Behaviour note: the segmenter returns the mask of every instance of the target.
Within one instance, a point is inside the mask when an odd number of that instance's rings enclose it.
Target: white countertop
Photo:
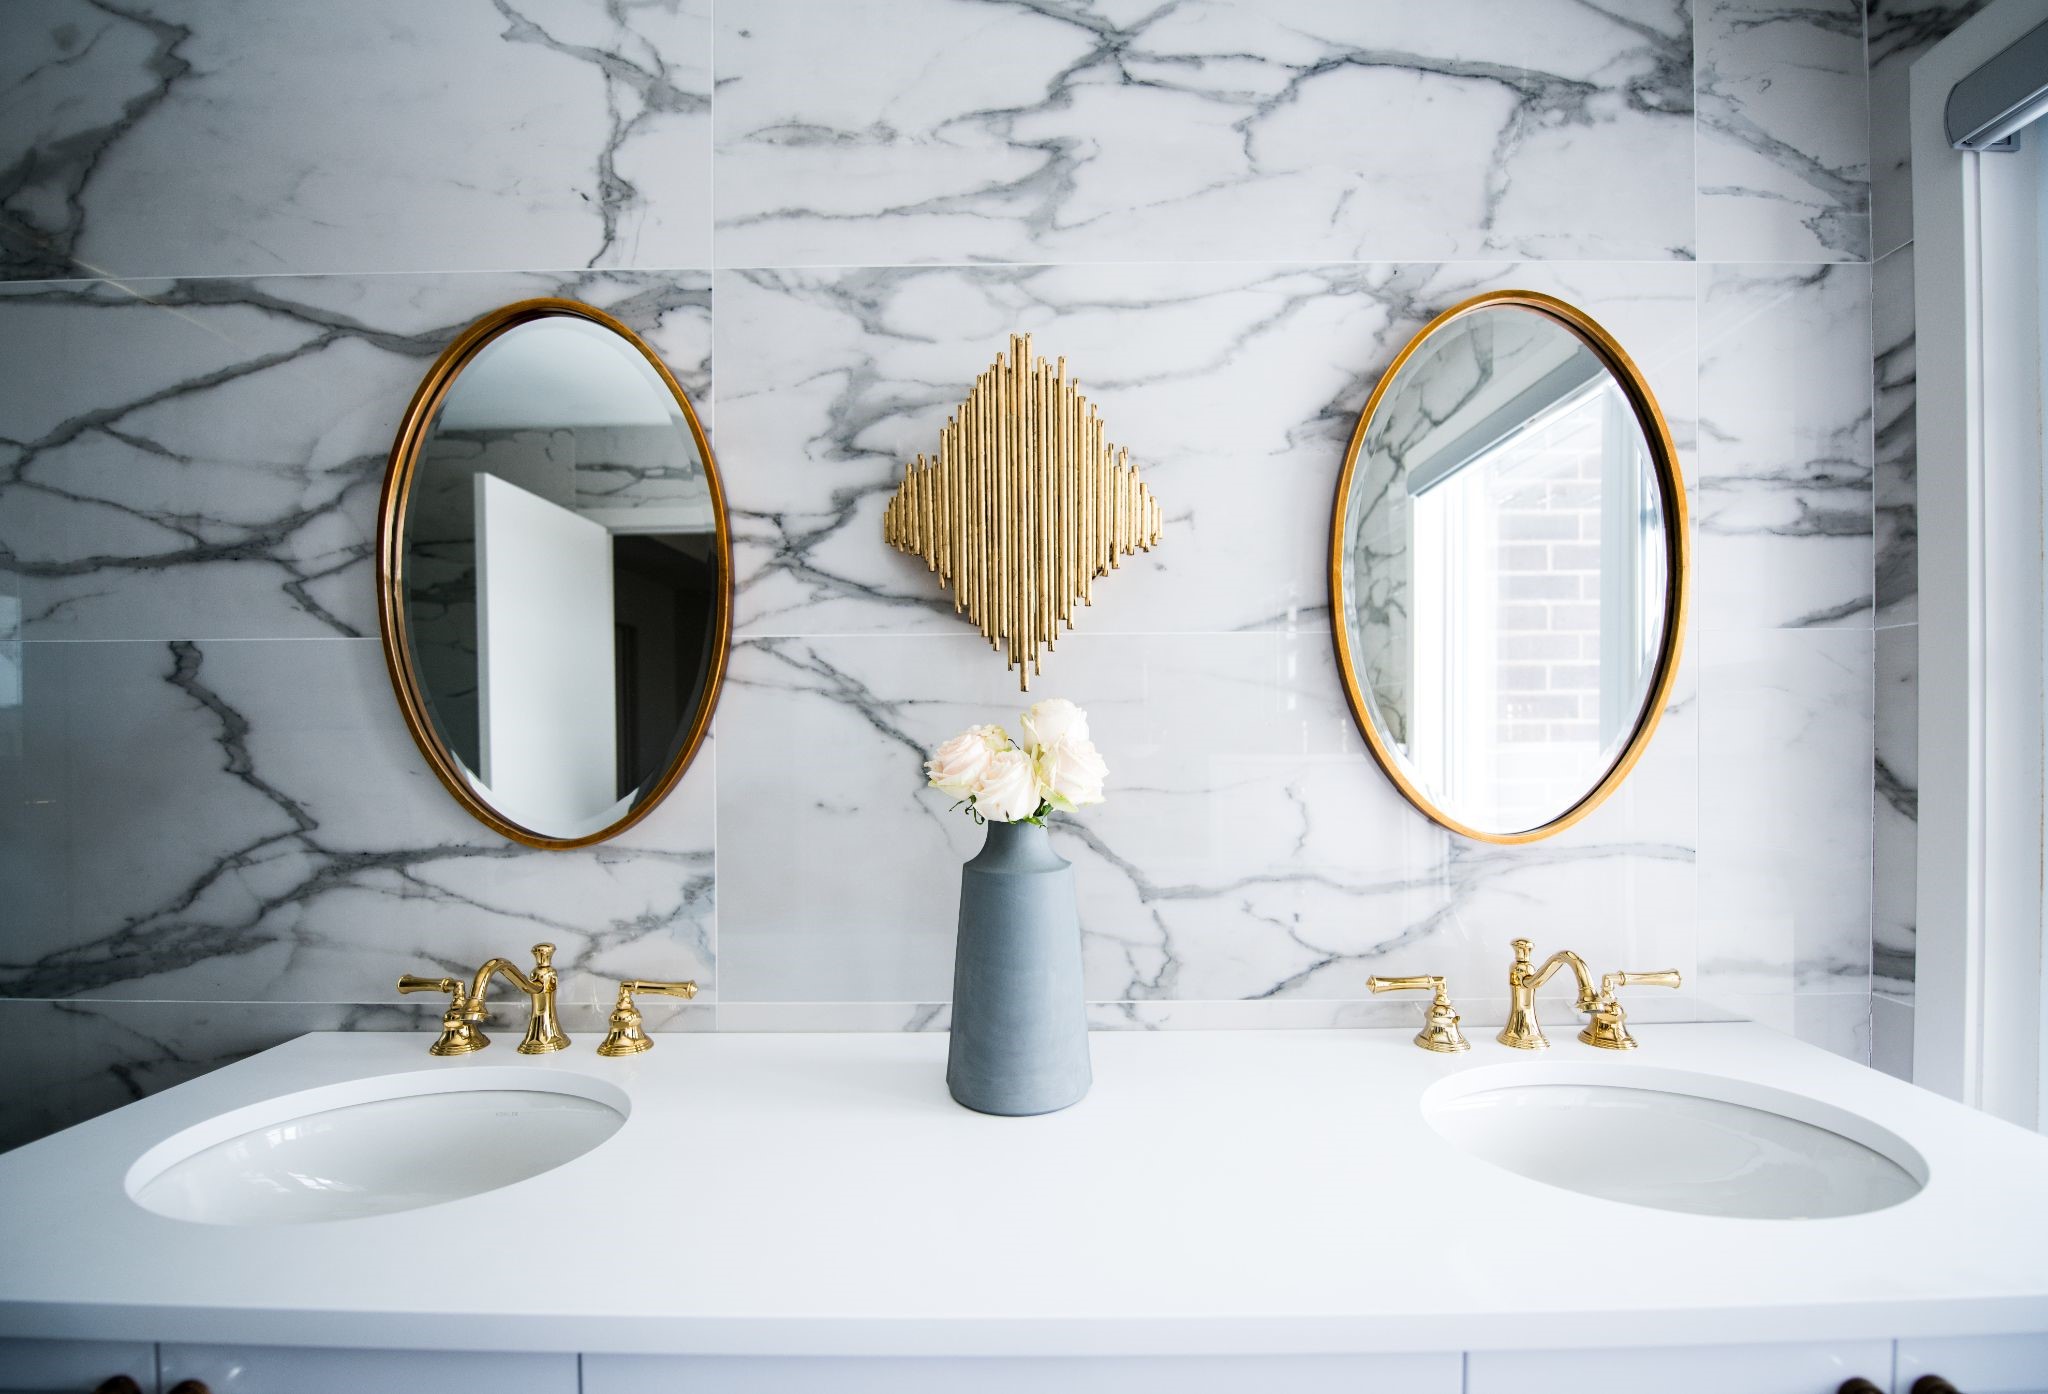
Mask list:
[[[1559,1029],[1555,1049],[1533,1058],[1476,1033],[1471,1053],[1445,1058],[1412,1048],[1407,1031],[1097,1033],[1094,1092],[1073,1110],[1034,1119],[987,1118],[956,1107],[944,1092],[944,1035],[668,1035],[638,1058],[602,1060],[586,1037],[558,1056],[518,1057],[508,1036],[483,1055],[436,1061],[420,1035],[315,1034],[0,1157],[0,1336],[569,1351],[819,1354],[1178,1354],[1537,1348],[2048,1331],[2048,1142],[1754,1025],[1643,1025],[1633,1055],[1595,1053]],[[620,1086],[632,1101],[627,1123],[598,1151],[506,1190],[407,1214],[264,1230],[191,1224],[152,1214],[127,1199],[124,1174],[161,1139],[224,1111],[299,1090],[404,1071],[578,1071]],[[1674,1068],[1776,1087],[1837,1104],[1898,1134],[1926,1159],[1930,1184],[1906,1204],[1858,1217],[1798,1221],[1724,1219],[1618,1205],[1524,1180],[1457,1152],[1424,1122],[1418,1099],[1434,1080],[1474,1069],[1647,1085]]]

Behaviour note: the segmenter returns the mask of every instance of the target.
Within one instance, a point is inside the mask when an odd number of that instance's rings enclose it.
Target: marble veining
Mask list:
[[[1614,5],[1535,0],[1514,26],[1493,22],[1484,3],[1361,7],[1330,0],[1234,5],[1175,0],[1151,6],[920,0],[815,7],[800,0],[731,0],[718,6],[717,256],[722,266],[1121,259],[1140,246],[1151,259],[1282,257],[1301,259],[1525,255],[1690,258],[1693,246],[1689,151],[1693,105],[1691,9],[1683,0],[1636,0]],[[1594,172],[1627,168],[1624,182]]]
[[[1097,743],[1116,752],[1109,803],[1054,824],[1055,846],[1076,865],[1090,998],[1107,1003],[1360,999],[1370,972],[1448,971],[1480,997],[1504,972],[1506,940],[1533,923],[1610,962],[1631,954],[1691,964],[1691,843],[1688,830],[1620,799],[1566,837],[1517,854],[1465,847],[1412,812],[1372,766],[1344,707],[1325,635],[1253,634],[1064,637],[1064,691],[1086,693]],[[776,841],[721,839],[719,890],[723,936],[720,1003],[919,1003],[945,1000],[956,892],[954,868],[979,846],[975,828],[923,787],[917,761],[928,744],[966,722],[1008,719],[1017,697],[975,635],[751,639],[735,648],[729,704],[720,721],[721,827],[778,827]],[[1690,783],[1692,754],[1684,717],[1672,718],[1669,744],[1652,743],[1657,778]],[[830,759],[843,773],[828,791],[799,776]],[[1667,907],[1655,924],[1630,923],[1635,902]]]
[[[917,779],[921,749],[967,721],[1014,715],[1014,686],[915,563],[879,545],[886,492],[1013,329],[1064,355],[1159,488],[1170,546],[1127,565],[1047,660],[1044,687],[1096,710],[1113,799],[1056,834],[1080,876],[1092,1025],[1107,1030],[1401,1024],[1420,1007],[1363,995],[1369,972],[1448,971],[1469,1021],[1497,1021],[1507,938],[1579,948],[1604,966],[1685,970],[1689,989],[1632,1005],[1645,1021],[1748,1014],[1852,1056],[1870,1049],[1871,914],[1879,984],[1903,992],[1910,894],[1872,874],[1910,830],[1909,648],[1911,598],[1910,273],[1902,258],[1860,267],[1862,84],[1846,0],[1540,0],[1361,5],[1340,0],[847,0],[458,0],[222,9],[170,0],[26,0],[0,7],[0,780],[0,812],[0,1046],[37,1089],[0,1092],[0,1146],[316,1027],[416,1027],[431,1006],[388,996],[399,971],[462,966],[547,936],[563,945],[571,1032],[599,1029],[608,976],[700,976],[700,1002],[643,1006],[661,1028],[944,1030],[958,864],[977,840]],[[1695,505],[1696,607],[1676,690],[1644,761],[1594,818],[1526,850],[1461,844],[1407,808],[1366,756],[1330,667],[1325,566],[1329,502],[1356,414],[1406,337],[1455,300],[1514,284],[1584,304],[1641,364],[1671,423]],[[447,799],[403,732],[377,654],[370,553],[383,457],[418,376],[458,328],[501,302],[552,293],[607,307],[652,339],[712,429],[733,507],[739,640],[713,740],[667,805],[615,844],[551,855],[503,846]],[[1870,0],[1876,248],[1896,237],[1904,66],[1978,0]]]
[[[1917,621],[1917,460],[1916,373],[1913,250],[1910,243],[1886,256],[1872,268],[1873,376],[1875,480],[1875,555],[1877,622],[1882,625]]]
[[[714,994],[713,749],[707,749],[659,812],[618,842],[561,854],[509,845],[469,818],[434,782],[396,715],[376,640],[25,645],[26,686],[47,696],[26,708],[24,741],[3,756],[7,783],[26,795],[1,809],[0,896],[8,906],[0,994],[17,998],[203,998],[378,1003],[401,971],[467,971],[484,958],[545,938],[560,944],[566,1000],[597,1002],[605,990],[594,976],[698,977]]]
[[[1863,17],[1857,0],[1701,0],[1701,58],[1698,69],[1699,249],[1708,261],[1859,261],[1869,259],[1869,181]]]
[[[1694,268],[1682,265],[1529,262],[1437,264],[908,268],[718,273],[721,448],[749,466],[729,473],[738,577],[737,632],[747,635],[954,632],[960,623],[919,562],[877,546],[883,509],[907,460],[927,449],[966,384],[991,360],[1011,328],[1036,333],[1039,352],[1063,357],[1166,505],[1168,545],[1125,564],[1075,626],[1083,633],[1230,632],[1327,628],[1327,521],[1347,442],[1380,371],[1429,317],[1476,292],[1511,284],[1579,302],[1630,345],[1687,453],[1696,409]],[[1057,651],[1046,659],[1049,691],[1060,684]]]
[[[1698,604],[1706,626],[1869,627],[1873,608],[1874,522],[1870,371],[1871,275],[1862,265],[1722,265],[1702,268],[1699,361],[1701,408],[1698,481]]]
[[[378,499],[392,436],[418,378],[462,327],[500,303],[542,295],[579,299],[609,310],[647,337],[698,403],[710,398],[710,283],[702,274],[591,273],[434,277],[200,279],[121,284],[95,281],[0,285],[0,574],[21,599],[20,636],[32,640],[375,635],[373,557]]]
[[[1700,985],[1704,995],[1737,1009],[1792,1009],[1799,994],[1860,994],[1867,1021],[1870,964],[1874,646],[1870,629],[1765,629],[1704,632],[1700,647],[1703,749],[1713,754],[1700,762]]]
[[[1918,729],[1918,625],[1882,628],[1876,632],[1874,860],[1872,970],[1876,989],[1897,998],[1910,999],[1916,974]]]
[[[381,0],[314,8],[211,9],[163,0],[27,0],[0,13],[9,59],[0,65],[0,100],[10,116],[0,140],[0,279],[589,267],[706,266],[709,258],[710,94],[708,0],[615,0],[601,7],[560,0],[461,0],[428,6]]]

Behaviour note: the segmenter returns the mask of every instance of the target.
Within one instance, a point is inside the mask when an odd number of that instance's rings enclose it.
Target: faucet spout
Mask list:
[[[1575,1006],[1581,1013],[1591,1013],[1598,996],[1591,973],[1583,959],[1571,950],[1560,950],[1552,955],[1539,967],[1531,966],[1533,943],[1524,937],[1511,941],[1515,956],[1509,975],[1509,1009],[1507,1022],[1497,1038],[1501,1043],[1520,1049],[1534,1050],[1546,1048],[1549,1043],[1542,1030],[1536,1014],[1535,992],[1562,967],[1570,967],[1576,979],[1578,994]]]
[[[532,998],[540,992],[539,985],[509,960],[501,956],[491,958],[478,969],[468,995],[469,1020],[476,1022],[483,1020],[487,1009],[485,994],[493,976],[501,974],[510,980],[523,993]]]
[[[1553,954],[1535,972],[1529,983],[1530,991],[1540,989],[1559,968],[1569,966],[1576,977],[1578,988],[1577,1010],[1583,1013],[1591,1011],[1598,995],[1590,971],[1582,957],[1570,950],[1560,950]]]
[[[485,993],[493,976],[505,976],[529,998],[530,1014],[527,1030],[517,1050],[525,1054],[548,1053],[566,1048],[571,1042],[559,1024],[556,1006],[558,972],[552,965],[553,944],[534,945],[535,964],[530,975],[503,957],[494,957],[480,967],[474,979],[468,1001],[469,1021],[482,1021],[487,1009]]]

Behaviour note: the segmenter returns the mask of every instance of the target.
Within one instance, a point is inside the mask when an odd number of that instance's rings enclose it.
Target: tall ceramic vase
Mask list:
[[[963,867],[947,1082],[955,1101],[983,1113],[1016,1116],[1049,1113],[1072,1105],[1086,1094],[1092,1082],[1084,1005],[1080,933],[1071,865],[1054,851],[1043,826],[989,822],[984,849]]]

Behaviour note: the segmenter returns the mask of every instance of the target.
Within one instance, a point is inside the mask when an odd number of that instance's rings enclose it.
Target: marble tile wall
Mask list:
[[[20,1064],[0,1096],[0,1146],[25,1139],[307,1029],[390,1029],[422,1021],[390,981],[547,938],[561,945],[571,1028],[595,1023],[609,976],[696,975],[707,991],[659,1018],[677,1029],[933,1029],[945,1026],[955,871],[973,830],[919,787],[919,751],[968,721],[1007,718],[1018,694],[919,566],[879,544],[879,513],[898,472],[1013,328],[1069,359],[1166,506],[1166,545],[1116,574],[1039,685],[1087,704],[1113,771],[1112,801],[1056,834],[1078,870],[1093,1018],[1099,1027],[1302,1026],[1409,1020],[1416,1008],[1364,994],[1370,972],[1446,971],[1475,1024],[1500,1016],[1508,937],[1576,947],[1604,966],[1683,969],[1690,987],[1641,1002],[1641,1020],[1751,1014],[1858,1057],[1870,1050],[1873,731],[1882,732],[1884,462],[1872,445],[1870,221],[1862,25],[1854,0],[1547,0],[1363,6],[1338,0],[995,3],[991,0],[461,0],[233,9],[199,0],[22,0],[0,14],[0,1041]],[[1369,762],[1331,667],[1323,554],[1330,496],[1354,417],[1405,337],[1455,299],[1512,283],[1586,305],[1640,361],[1669,416],[1691,487],[1698,587],[1681,679],[1649,755],[1614,800],[1565,836],[1525,849],[1464,843],[1414,815]],[[460,813],[418,759],[391,700],[375,638],[370,553],[384,453],[412,384],[457,328],[498,303],[538,293],[589,299],[642,329],[680,372],[713,433],[732,503],[739,585],[733,669],[709,745],[663,809],[618,842],[566,854],[512,848]]]

